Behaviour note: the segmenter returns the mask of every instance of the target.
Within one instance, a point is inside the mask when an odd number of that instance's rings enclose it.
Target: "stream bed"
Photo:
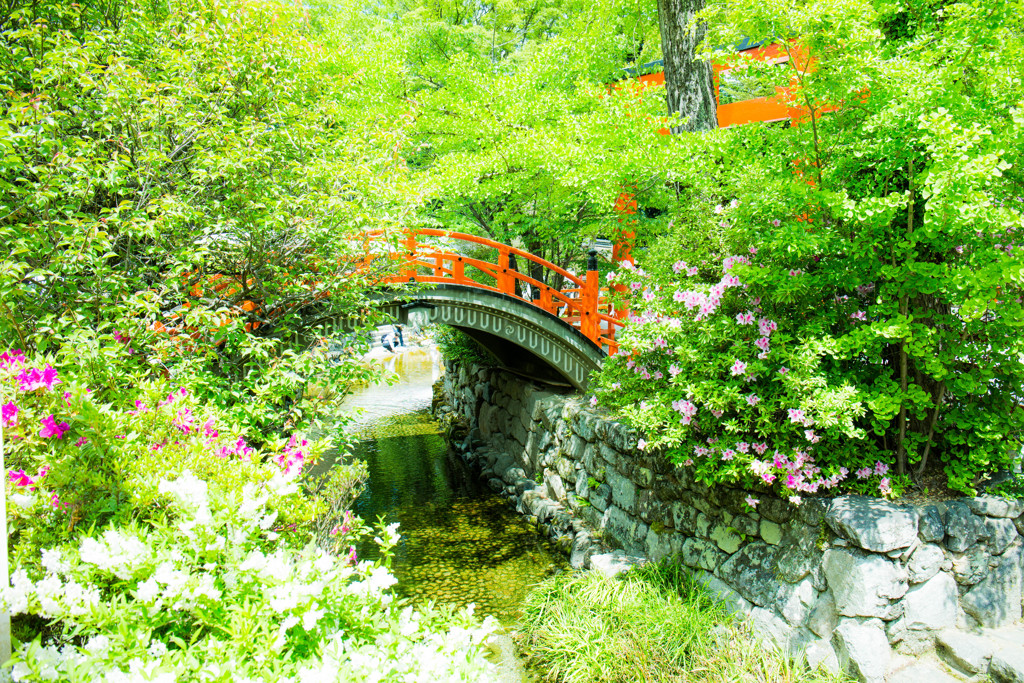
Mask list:
[[[397,593],[407,597],[465,606],[473,602],[479,615],[491,615],[509,627],[519,616],[519,607],[530,587],[568,565],[562,553],[510,507],[507,501],[492,492],[458,456],[450,452],[429,411],[433,383],[441,374],[441,363],[436,349],[411,349],[386,359],[384,366],[398,377],[394,384],[365,387],[346,399],[343,412],[359,411],[349,429],[360,436],[353,454],[368,464],[369,476],[364,490],[353,506],[354,512],[371,524],[381,515],[387,523],[398,522],[402,538],[395,550],[393,569],[398,580]],[[360,550],[372,554],[372,547]]]

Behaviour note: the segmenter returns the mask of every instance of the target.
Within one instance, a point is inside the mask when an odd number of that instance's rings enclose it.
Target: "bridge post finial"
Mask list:
[[[597,255],[598,253],[596,249],[591,249],[588,253],[588,259],[587,268],[588,272],[591,271],[597,271],[598,267],[597,260]]]

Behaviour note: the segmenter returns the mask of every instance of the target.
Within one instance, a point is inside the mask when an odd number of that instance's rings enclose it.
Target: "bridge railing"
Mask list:
[[[364,264],[368,267],[376,258],[387,258],[401,263],[398,275],[387,277],[384,282],[395,283],[456,284],[497,292],[516,298],[558,317],[574,327],[610,355],[617,353],[616,331],[623,324],[611,306],[608,289],[600,287],[595,252],[591,252],[586,275],[581,278],[554,264],[527,251],[478,236],[446,230],[425,228],[404,231],[399,235],[381,230],[364,233],[365,251]],[[566,286],[557,289],[529,275],[530,263],[561,277]],[[496,259],[492,262],[466,254],[468,245],[496,250]]]

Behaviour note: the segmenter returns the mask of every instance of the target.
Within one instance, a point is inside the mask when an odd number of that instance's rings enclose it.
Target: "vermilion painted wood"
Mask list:
[[[527,251],[489,239],[459,232],[428,228],[404,231],[400,234],[380,230],[364,233],[363,238],[366,254],[362,263],[368,268],[375,258],[386,258],[400,262],[399,275],[385,278],[384,283],[457,284],[505,294],[558,316],[612,356],[617,352],[616,331],[622,324],[622,317],[614,314],[607,296],[609,290],[600,287],[598,271],[591,271],[582,279],[560,267]],[[517,260],[517,266],[529,271],[528,263],[536,264],[564,279],[568,286],[555,289],[510,266],[510,258],[513,254]],[[482,246],[497,251],[496,263],[467,256],[455,246],[461,244]],[[516,292],[525,290],[525,284],[540,295],[535,299],[527,298]],[[390,250],[377,254],[371,249],[374,243],[386,245]],[[427,238],[454,241],[454,245],[430,243]],[[474,274],[466,273],[467,266],[476,270]]]

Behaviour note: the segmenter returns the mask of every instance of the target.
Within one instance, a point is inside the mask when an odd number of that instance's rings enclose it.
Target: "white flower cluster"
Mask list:
[[[187,471],[172,481],[160,481],[158,491],[169,495],[180,522],[167,527],[156,523],[146,536],[131,527],[113,528],[81,541],[76,548],[44,550],[42,560],[45,576],[37,582],[19,567],[3,595],[12,614],[33,613],[72,625],[86,642],[80,647],[58,647],[27,643],[15,653],[13,674],[18,682],[59,680],[108,683],[167,682],[181,680],[283,681],[489,681],[482,643],[495,624],[476,625],[467,615],[426,616],[412,608],[397,611],[389,590],[397,581],[385,565],[364,561],[352,566],[311,542],[303,549],[267,543],[279,512],[266,509],[275,492],[247,484],[240,493],[211,490],[207,484]],[[390,525],[375,538],[385,556],[398,540],[397,525]],[[152,640],[152,633],[193,633],[186,639]],[[114,586],[112,594],[101,595],[99,586]]]
[[[87,537],[82,540],[79,550],[79,556],[82,562],[94,565],[101,570],[111,573],[124,581],[130,578],[151,558],[151,552],[148,546],[136,536],[114,529],[107,529],[99,539]]]

